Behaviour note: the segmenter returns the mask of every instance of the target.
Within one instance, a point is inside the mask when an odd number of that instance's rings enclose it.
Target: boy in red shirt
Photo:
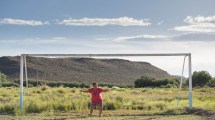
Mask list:
[[[98,107],[99,111],[99,117],[101,117],[103,104],[103,100],[101,94],[101,92],[105,92],[110,91],[109,89],[105,89],[99,88],[97,83],[93,83],[93,88],[91,88],[85,91],[84,90],[80,90],[80,92],[91,93],[91,102],[90,115],[88,116],[92,116],[93,110],[94,109],[96,109],[96,105]]]

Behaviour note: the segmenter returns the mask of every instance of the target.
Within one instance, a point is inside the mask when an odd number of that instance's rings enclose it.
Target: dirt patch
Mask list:
[[[209,120],[215,120],[215,112],[209,110],[205,110],[200,108],[196,108],[194,107],[191,109],[187,108],[188,113],[191,114],[203,116],[207,116],[205,117]]]

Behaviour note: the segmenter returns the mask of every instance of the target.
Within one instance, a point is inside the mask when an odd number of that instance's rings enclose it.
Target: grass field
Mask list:
[[[96,117],[94,118],[88,118],[87,116],[90,104],[90,94],[84,93],[79,92],[80,88],[67,88],[61,87],[55,88],[51,88],[47,86],[28,88],[29,95],[26,95],[27,91],[25,88],[24,104],[22,113],[19,109],[19,88],[12,87],[8,88],[0,88],[0,110],[2,115],[0,115],[0,119],[6,118],[10,119],[28,119],[28,117],[32,117],[32,119],[39,117],[42,119],[47,119],[52,117],[56,118],[83,119],[100,119]],[[179,108],[176,107],[177,99],[177,93],[178,89],[174,88],[142,88],[144,89],[136,88],[123,88],[113,87],[110,92],[103,93],[104,104],[103,107],[104,111],[103,112],[104,119],[119,119],[131,119],[131,117],[135,117],[135,119],[160,119],[162,116],[162,119],[174,119],[178,118],[195,119],[204,119],[199,116],[190,115],[186,115],[186,110],[183,108],[188,107],[188,89],[183,89],[181,93],[182,97],[180,101]],[[197,88],[193,90],[193,106],[204,109],[209,110],[215,111],[215,88]],[[95,111],[94,116],[96,116],[99,112]]]

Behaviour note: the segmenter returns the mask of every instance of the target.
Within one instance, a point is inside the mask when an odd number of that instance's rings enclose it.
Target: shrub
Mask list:
[[[48,107],[45,105],[44,104],[42,101],[39,102],[35,100],[31,100],[26,108],[26,112],[29,113],[40,113],[47,110]]]
[[[43,85],[41,89],[43,91],[44,91],[48,90],[48,86],[44,85]]]
[[[164,110],[166,108],[166,104],[162,102],[160,102],[155,105],[157,109],[162,110]]]
[[[121,89],[117,86],[114,86],[110,89],[114,90]]]
[[[116,99],[116,101],[121,102],[123,102],[123,98],[119,96],[117,96]]]
[[[137,106],[138,111],[139,110],[143,110],[145,108],[142,106]]]
[[[192,76],[192,83],[194,87],[199,86],[203,87],[205,85],[212,79],[211,75],[206,71],[195,71]]]
[[[151,77],[145,76],[141,76],[141,78],[136,80],[134,84],[135,84],[135,87],[139,88],[137,87],[141,87],[152,86],[152,81],[153,81],[156,79]]]
[[[19,84],[12,82],[4,82],[3,84],[2,82],[2,87],[19,87]]]
[[[1,83],[9,81],[7,80],[7,76],[4,74],[0,72],[0,75],[1,79],[0,77],[1,82],[0,80]]]
[[[157,80],[154,78],[146,76],[141,76],[141,78],[136,80],[135,83],[134,82],[136,88],[145,87],[162,87],[171,88],[179,86],[179,82],[180,83],[178,79],[167,79]]]
[[[115,110],[120,109],[121,105],[119,102],[115,102],[111,101],[113,102],[106,102],[104,106],[102,107],[106,110]]]
[[[215,79],[211,79],[211,81],[210,79],[207,85],[210,87],[215,87]]]
[[[145,89],[142,89],[142,92],[147,92],[149,90]]]
[[[71,90],[72,93],[76,93],[76,90],[74,89]]]
[[[64,86],[62,86],[58,88],[57,91],[58,93],[65,94],[66,92],[64,88],[62,87]]]

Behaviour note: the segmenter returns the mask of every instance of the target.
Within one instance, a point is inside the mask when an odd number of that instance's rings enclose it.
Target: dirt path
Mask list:
[[[199,109],[201,108],[196,108],[192,107],[194,108],[188,110],[189,113],[191,114],[203,116],[207,116],[205,117],[209,120],[215,120],[215,112],[209,110]]]

